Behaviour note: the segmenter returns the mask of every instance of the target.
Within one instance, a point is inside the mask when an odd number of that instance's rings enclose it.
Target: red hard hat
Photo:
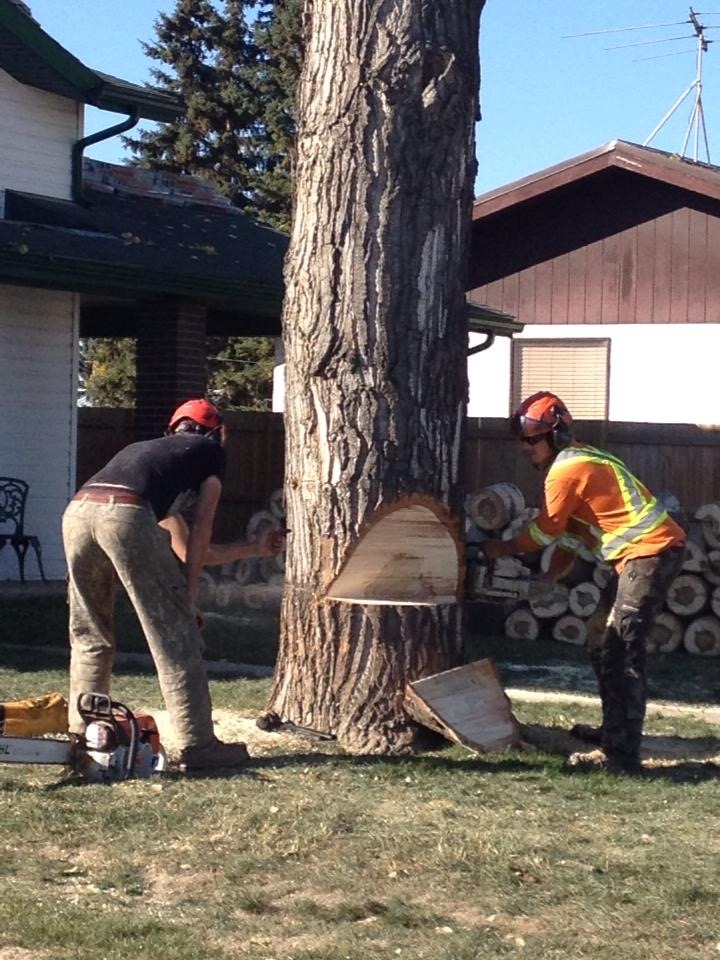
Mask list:
[[[216,429],[222,425],[223,419],[217,407],[204,397],[187,401],[179,406],[171,416],[168,426],[168,432],[172,432],[177,425],[183,420],[188,419],[210,430]]]
[[[527,398],[516,411],[511,420],[511,432],[517,436],[525,438],[551,433],[558,430],[569,437],[573,422],[572,417],[563,401],[554,394],[546,391],[540,391]]]

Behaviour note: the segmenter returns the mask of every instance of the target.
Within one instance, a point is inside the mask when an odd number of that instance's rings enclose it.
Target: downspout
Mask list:
[[[468,357],[472,356],[489,348],[493,345],[496,335],[493,331],[486,332],[486,340],[468,349],[467,354]]]
[[[82,167],[83,153],[86,147],[110,138],[129,130],[139,122],[139,114],[136,109],[127,119],[113,126],[95,133],[73,143],[71,159],[72,185],[72,201],[78,203],[82,202]]]

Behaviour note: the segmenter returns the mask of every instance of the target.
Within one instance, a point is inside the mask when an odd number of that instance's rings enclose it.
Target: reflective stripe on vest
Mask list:
[[[538,527],[537,523],[532,522],[528,528],[527,532],[538,545],[539,547],[543,548],[548,546],[556,541],[557,537],[545,533]]]
[[[558,537],[551,536],[543,532],[534,521],[529,527],[527,531],[538,546],[544,548],[556,542],[561,547],[570,552],[579,553],[586,545],[581,537],[570,533],[564,532]],[[595,528],[591,528],[594,535],[598,538]]]
[[[599,547],[596,553],[606,561],[616,559],[627,545],[631,544],[654,530],[668,519],[668,512],[659,505],[655,497],[646,498],[637,480],[622,462],[607,452],[588,446],[567,448],[558,454],[554,463],[575,459],[607,466],[612,469],[626,510],[630,518],[624,526],[612,531],[605,532],[594,526],[576,517],[574,519],[584,524],[599,542]]]

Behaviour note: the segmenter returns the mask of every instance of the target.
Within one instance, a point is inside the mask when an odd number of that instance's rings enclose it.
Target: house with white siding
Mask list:
[[[255,335],[278,332],[282,291],[282,262],[287,238],[258,225],[192,179],[89,162],[82,155],[89,144],[131,128],[140,118],[168,123],[184,111],[180,99],[153,88],[134,85],[88,68],[46,34],[22,0],[0,0],[0,410],[0,476],[19,477],[30,484],[25,531],[40,537],[46,574],[51,580],[66,574],[59,526],[63,509],[76,489],[76,450],[79,341],[81,336],[134,336],[138,338],[138,400],[145,420],[138,423],[136,436],[155,434],[176,401],[205,391],[206,336],[217,333]],[[83,139],[83,113],[88,103],[111,114],[106,132]],[[18,577],[16,557],[10,547],[0,550],[0,581]],[[25,563],[28,580],[40,576],[31,550]],[[195,238],[197,249],[179,239]]]
[[[513,315],[523,326],[522,332],[469,360],[470,416],[507,417],[523,398],[541,388],[559,392],[578,419],[634,423],[720,425],[720,395],[715,382],[720,331],[720,167],[618,140],[477,197],[474,205],[469,294],[483,303]]]

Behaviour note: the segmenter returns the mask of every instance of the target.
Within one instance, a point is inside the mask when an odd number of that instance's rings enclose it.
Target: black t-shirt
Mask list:
[[[85,484],[113,484],[129,488],[149,502],[158,520],[186,509],[194,501],[202,483],[210,476],[217,476],[222,482],[226,465],[226,455],[222,446],[212,439],[197,434],[176,434],[151,440],[131,444],[119,452]]]

